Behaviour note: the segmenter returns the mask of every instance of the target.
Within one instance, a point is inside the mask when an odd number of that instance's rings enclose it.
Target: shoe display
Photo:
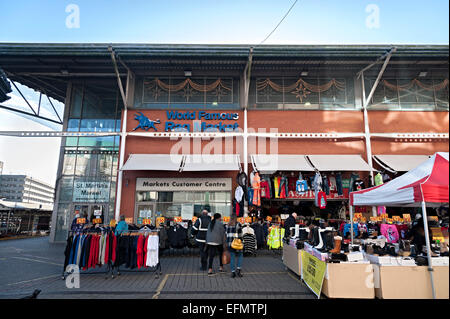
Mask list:
[[[411,255],[411,248],[410,241],[408,240],[401,240],[400,243],[400,250],[399,255],[404,256],[402,257],[407,257]]]
[[[341,249],[342,237],[338,236],[335,236],[334,239],[334,249],[330,250],[330,253],[340,253]]]
[[[368,254],[373,255],[374,253],[374,251],[373,244],[366,244],[365,247],[365,252]]]

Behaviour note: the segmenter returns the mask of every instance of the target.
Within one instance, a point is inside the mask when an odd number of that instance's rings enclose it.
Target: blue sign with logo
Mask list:
[[[164,124],[164,132],[230,132],[237,131],[239,125],[236,121],[240,118],[238,113],[218,113],[220,112],[192,111],[181,112],[180,111],[170,111],[166,111],[167,119],[168,119]],[[139,125],[132,130],[134,131],[140,128],[147,131],[151,129],[158,131],[154,124],[161,124],[160,119],[151,120],[141,112],[135,115],[135,120],[139,121]],[[193,120],[192,125],[187,123],[178,123],[182,120]],[[219,120],[219,123],[212,124],[207,121]],[[235,123],[226,123],[221,121],[232,121]]]

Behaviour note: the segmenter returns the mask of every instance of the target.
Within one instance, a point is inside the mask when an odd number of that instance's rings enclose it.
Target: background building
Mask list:
[[[137,223],[144,218],[183,216],[184,220],[196,215],[207,204],[214,213],[231,214],[238,170],[250,172],[255,169],[268,174],[279,172],[292,176],[301,172],[312,173],[314,167],[327,174],[342,171],[348,186],[353,173],[358,173],[368,186],[372,169],[384,170],[394,174],[408,169],[404,164],[430,155],[437,151],[448,151],[449,102],[448,61],[448,45],[395,46],[379,45],[312,46],[304,45],[264,45],[252,49],[247,45],[199,45],[95,44],[22,44],[0,43],[0,65],[11,80],[45,92],[65,105],[62,140],[57,182],[56,201],[52,219],[52,240],[64,242],[75,213],[87,213],[90,219],[99,210],[107,222],[121,214]],[[296,205],[307,212],[312,205],[312,198],[275,198],[262,206],[291,210]],[[208,125],[236,127],[243,131],[204,132]],[[270,153],[280,156],[275,163],[264,161],[263,154]],[[272,151],[260,139],[276,141],[277,148]],[[176,149],[181,137],[188,139],[188,148]],[[346,201],[345,197],[328,200],[339,202]],[[229,138],[229,147],[225,147],[224,138]],[[175,148],[180,156],[172,156]],[[208,154],[197,159],[195,155]]]
[[[0,175],[0,198],[10,202],[31,203],[53,205],[54,201],[54,187],[46,183],[25,175]]]

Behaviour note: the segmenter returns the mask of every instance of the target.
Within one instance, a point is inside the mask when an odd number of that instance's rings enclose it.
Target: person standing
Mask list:
[[[230,255],[231,278],[235,278],[237,273],[237,277],[242,277],[241,269],[243,257],[243,250],[236,250],[231,247],[233,240],[236,238],[243,240],[243,236],[242,227],[237,221],[237,217],[235,215],[231,215],[229,223],[226,226],[226,240]],[[235,263],[236,261],[237,256],[237,269]]]
[[[117,225],[115,229],[115,236],[119,236],[120,235],[124,232],[128,231],[128,225],[125,221],[125,217],[126,216],[122,215],[120,216],[120,220]]]
[[[297,214],[294,212],[286,219],[284,224],[285,230],[285,237],[289,237],[290,235],[290,229],[291,227],[295,227],[296,223]]]
[[[217,253],[221,251],[220,246],[223,246],[225,237],[225,229],[223,224],[221,220],[221,214],[215,213],[213,218],[209,224],[206,236],[207,249],[208,253],[209,262],[208,266],[209,270],[208,271],[208,275],[213,275],[213,270],[212,270],[214,258]],[[221,270],[223,270],[222,259],[219,255]]]
[[[211,217],[208,214],[208,210],[204,209],[201,216],[198,218],[192,228],[192,234],[194,235],[199,247],[201,260],[201,270],[206,272],[207,262],[206,239],[207,230],[209,225],[211,221]]]

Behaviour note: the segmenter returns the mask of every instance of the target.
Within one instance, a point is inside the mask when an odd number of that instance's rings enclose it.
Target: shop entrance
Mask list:
[[[87,204],[74,204],[73,207],[73,216],[77,215],[79,213],[80,217],[86,216],[88,222],[91,223],[94,218],[98,218],[102,219],[102,223],[108,223],[109,221],[110,220],[105,220],[105,216],[107,216],[108,215],[104,213],[107,212],[108,206],[107,204],[91,204],[85,203]]]

